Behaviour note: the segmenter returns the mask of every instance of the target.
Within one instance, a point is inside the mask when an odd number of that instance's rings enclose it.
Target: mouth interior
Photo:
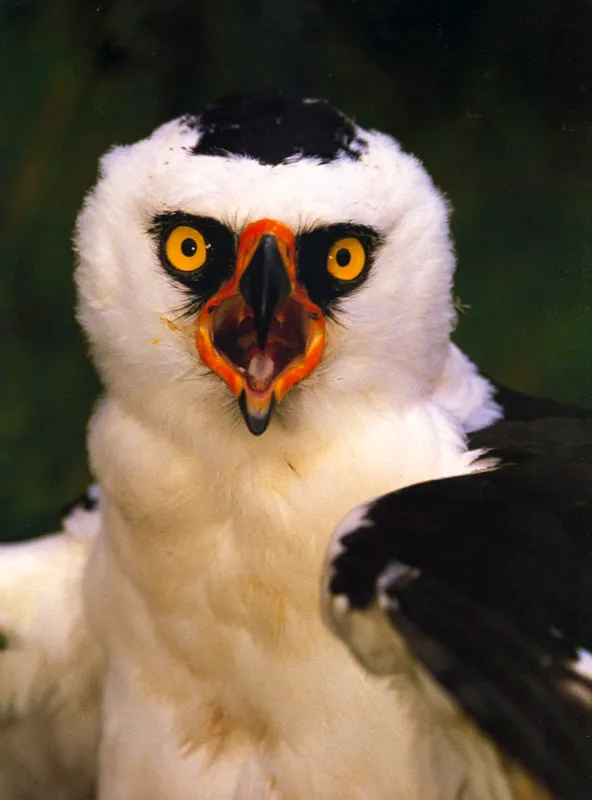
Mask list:
[[[216,350],[245,378],[248,388],[256,394],[265,394],[280,374],[298,358],[305,355],[307,339],[306,315],[301,305],[289,296],[276,311],[272,320],[264,350],[258,348],[257,337],[254,325],[253,312],[241,297],[237,295],[223,301],[214,313],[213,328],[213,344]]]

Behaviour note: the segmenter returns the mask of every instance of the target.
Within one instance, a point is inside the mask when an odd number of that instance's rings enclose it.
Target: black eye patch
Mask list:
[[[333,317],[338,309],[340,300],[355,291],[366,279],[370,270],[377,250],[383,241],[381,235],[371,227],[347,223],[342,223],[318,228],[309,232],[303,233],[297,238],[297,251],[298,277],[306,289],[311,300],[320,307],[327,316]],[[341,280],[338,276],[339,270],[335,268],[335,263],[347,267],[350,257],[348,250],[339,248],[339,242],[347,243],[353,239],[361,244],[365,262],[355,277]],[[345,270],[344,275],[352,274]]]
[[[162,266],[173,279],[183,285],[188,291],[191,311],[199,310],[206,300],[217,292],[224,281],[230,277],[234,269],[236,256],[236,238],[233,232],[222,223],[212,218],[196,216],[177,211],[156,215],[149,231],[155,239],[157,250]],[[193,254],[199,241],[205,248],[203,257],[198,260],[199,268],[192,270],[187,267],[182,269],[175,266],[175,261],[170,258],[170,241],[176,230],[181,229],[193,229],[198,235],[195,239],[183,237],[180,243],[180,252],[188,258]],[[176,260],[177,265],[181,264],[181,260]]]

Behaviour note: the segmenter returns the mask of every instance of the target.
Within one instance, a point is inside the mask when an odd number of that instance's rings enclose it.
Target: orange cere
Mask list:
[[[263,235],[271,234],[275,237],[287,272],[293,288],[296,283],[295,239],[291,229],[282,223],[271,219],[261,219],[249,224],[243,231],[240,237],[237,254],[237,263],[235,279],[237,285],[250,262],[256,250]]]

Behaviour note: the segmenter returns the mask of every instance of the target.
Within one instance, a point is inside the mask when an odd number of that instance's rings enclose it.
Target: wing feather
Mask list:
[[[358,524],[347,523],[336,532],[329,565],[328,596],[334,626],[366,666],[373,670],[373,653],[382,654],[375,671],[381,671],[389,661],[372,637],[360,634],[360,616],[372,616],[372,630],[381,631],[383,650],[389,640],[375,620],[378,608],[424,669],[445,688],[462,709],[508,754],[563,800],[583,800],[592,797],[592,494],[592,419],[575,417],[509,419],[475,435],[475,442],[499,459],[497,469],[412,486],[370,502],[349,517]],[[356,618],[356,626],[347,624],[348,615]]]

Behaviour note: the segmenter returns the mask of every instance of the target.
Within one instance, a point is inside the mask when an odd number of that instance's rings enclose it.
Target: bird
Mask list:
[[[412,655],[477,724],[557,798],[577,800],[592,796],[592,632],[589,612],[592,604],[592,413],[586,409],[532,398],[497,385],[496,394],[504,409],[504,419],[470,436],[470,444],[495,458],[495,466],[480,473],[425,482],[374,499],[352,510],[334,532],[325,573],[325,612],[330,625],[369,670],[384,676],[396,671],[402,637]]]
[[[57,570],[55,606],[65,617],[45,626],[51,637],[71,623],[80,635],[55,647],[75,665],[83,652],[91,662],[69,695],[81,698],[101,687],[85,733],[87,784],[100,800],[263,800],[364,800],[502,800],[548,797],[542,774],[504,730],[488,730],[472,705],[459,703],[394,613],[400,587],[397,549],[388,550],[364,586],[349,576],[342,557],[359,525],[372,531],[375,497],[401,497],[422,487],[473,485],[503,472],[490,445],[471,447],[472,438],[505,422],[498,389],[450,340],[456,321],[452,290],[455,261],[449,228],[449,206],[420,162],[387,134],[362,128],[326,101],[262,92],[229,97],[163,125],[141,142],[113,147],[102,159],[97,184],[86,197],[75,228],[77,313],[105,391],[89,423],[88,447],[91,469],[100,487],[100,510],[86,499],[71,509],[56,540],[70,553],[83,541],[78,564]],[[363,622],[355,628],[381,636],[390,667],[380,675],[347,625],[357,615]],[[56,538],[27,546],[25,561],[39,567],[39,582],[52,572],[44,551]],[[372,580],[392,563],[384,593],[379,615],[365,613],[377,592]],[[407,573],[412,586],[424,579],[420,556]],[[16,620],[0,660],[9,654],[19,635]],[[64,681],[72,675],[64,661],[50,676]],[[0,552],[0,590],[11,564]],[[75,533],[82,514],[92,531],[86,538]],[[80,587],[76,600],[63,603],[70,586]],[[24,703],[19,719],[28,724],[32,704]],[[348,511],[357,519],[337,527]],[[31,645],[52,650],[53,641]],[[351,600],[362,585],[363,601]]]
[[[101,653],[85,622],[82,598],[82,583],[85,566],[100,523],[98,487],[92,487],[64,510],[61,531],[32,540],[1,545],[0,550],[0,796],[6,800],[31,800],[36,797],[57,800],[92,800],[94,794],[96,763],[100,732],[100,701],[102,686]]]

